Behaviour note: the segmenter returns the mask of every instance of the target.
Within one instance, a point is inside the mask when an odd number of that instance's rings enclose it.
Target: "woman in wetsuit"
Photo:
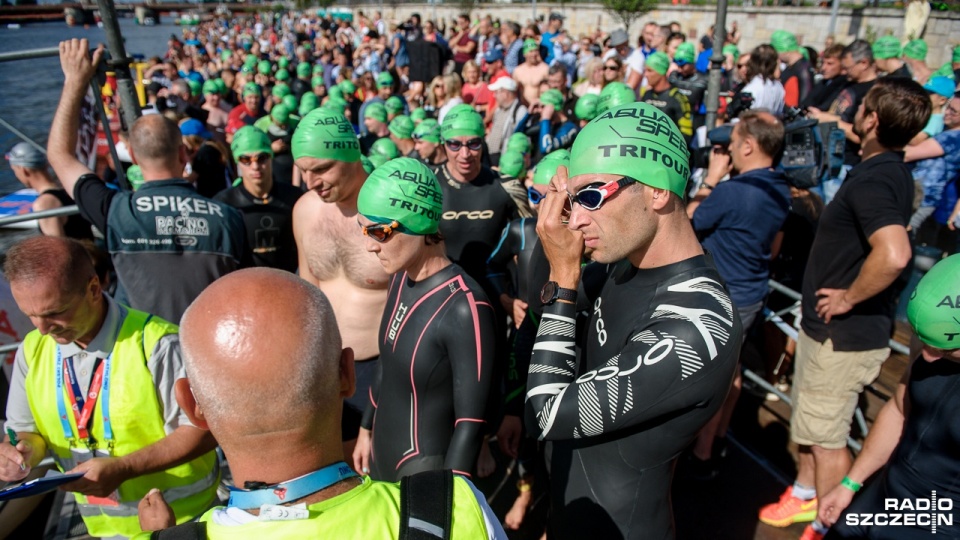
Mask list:
[[[358,196],[359,224],[366,236],[366,249],[375,253],[391,276],[387,304],[380,326],[380,371],[373,384],[353,458],[357,470],[378,480],[393,481],[423,470],[448,469],[469,476],[476,462],[482,438],[483,419],[492,375],[495,337],[493,308],[474,280],[445,256],[443,245],[437,231],[442,209],[442,191],[434,174],[418,160],[400,157],[378,168],[367,179]]]

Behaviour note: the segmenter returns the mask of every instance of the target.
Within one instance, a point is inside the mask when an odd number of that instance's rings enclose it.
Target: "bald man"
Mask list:
[[[120,192],[110,188],[92,171],[75,157],[80,107],[102,55],[102,47],[95,51],[91,61],[87,39],[60,42],[61,65],[65,76],[63,92],[53,122],[48,143],[48,159],[64,187],[77,203],[82,216],[103,232],[119,279],[117,299],[133,308],[155,314],[169,321],[177,322],[188,305],[211,282],[243,265],[253,264],[245,246],[246,238],[242,216],[235,208],[198,195],[194,186],[182,178],[187,156],[178,126],[163,116],[152,115],[139,118],[130,129],[130,150],[134,161],[140,166],[145,182],[137,192]]]
[[[353,350],[343,347],[332,307],[320,289],[291,274],[272,269],[259,268],[239,271],[212,284],[185,313],[182,339],[187,377],[176,382],[178,399],[191,419],[214,434],[229,461],[236,487],[227,506],[211,509],[200,519],[206,538],[262,537],[281,538],[397,538],[400,525],[400,490],[398,484],[383,483],[357,476],[343,461],[340,428],[342,400],[354,392]],[[450,538],[503,538],[503,532],[483,498],[466,479],[453,478],[453,518]],[[172,525],[160,494],[150,494],[140,503],[144,528],[157,530]],[[284,508],[304,504],[306,511]]]

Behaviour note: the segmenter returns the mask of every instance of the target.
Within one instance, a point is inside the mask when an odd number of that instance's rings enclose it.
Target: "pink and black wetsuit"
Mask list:
[[[370,399],[361,426],[374,432],[371,474],[373,479],[394,482],[405,476],[426,470],[449,469],[469,475],[474,468],[482,439],[484,416],[492,377],[496,334],[494,330],[494,311],[478,285],[457,264],[452,264],[421,282],[413,282],[405,272],[392,277],[379,335],[380,351],[380,369],[370,391]]]

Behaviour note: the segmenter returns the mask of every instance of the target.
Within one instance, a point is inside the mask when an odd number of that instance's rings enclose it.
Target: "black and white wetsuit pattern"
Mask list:
[[[612,265],[599,296],[587,298],[592,311],[585,334],[576,331],[576,305],[559,302],[544,308],[529,370],[526,412],[526,430],[544,440],[554,440],[552,459],[553,533],[558,538],[657,539],[674,537],[670,492],[674,461],[721,406],[730,387],[738,359],[742,328],[720,276],[702,255],[656,269],[637,269],[625,261]],[[575,343],[576,335],[583,335],[583,343]]]
[[[449,469],[468,476],[474,468],[480,447],[486,406],[493,372],[495,331],[493,309],[478,285],[458,265],[452,264],[421,282],[414,282],[404,273],[392,276],[380,330],[380,369],[370,391],[370,400],[361,426],[372,430],[373,444],[371,475],[373,479],[394,482],[405,476],[426,470]]]

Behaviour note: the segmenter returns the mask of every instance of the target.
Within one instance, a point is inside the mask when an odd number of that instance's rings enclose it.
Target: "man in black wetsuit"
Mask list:
[[[674,121],[651,104],[633,103],[605,111],[582,131],[571,151],[569,173],[561,166],[540,209],[537,230],[550,265],[550,279],[541,292],[544,308],[530,366],[527,385],[526,428],[542,440],[554,440],[551,472],[553,512],[549,530],[553,538],[658,539],[675,537],[669,492],[676,458],[723,403],[737,364],[742,328],[720,276],[704,254],[684,210],[683,195],[689,173],[686,143]],[[576,292],[581,283],[581,258],[585,248],[591,249],[595,264],[583,269],[583,293]],[[582,307],[591,311],[585,332],[577,328],[578,297]]]
[[[670,61],[664,52],[654,52],[647,58],[645,66],[645,76],[649,84],[649,88],[641,97],[639,101],[651,104],[656,107],[674,121],[687,141],[691,140],[693,133],[691,110],[691,106],[686,96],[679,89],[672,86],[667,76]]]
[[[377,168],[364,183],[358,196],[359,224],[366,238],[365,245],[391,275],[386,308],[379,328],[380,368],[372,386],[353,457],[356,470],[369,473],[374,479],[395,482],[404,476],[427,470],[448,469],[469,476],[474,468],[481,445],[485,412],[493,369],[495,341],[493,308],[474,280],[447,258],[438,232],[443,196],[435,176],[423,163],[411,158],[397,158]]]
[[[216,195],[213,199],[238,209],[242,214],[246,228],[248,248],[252,250],[253,265],[276,268],[292,272],[296,271],[298,264],[297,248],[293,232],[292,215],[293,209],[303,190],[288,183],[276,182],[271,174],[273,153],[269,136],[254,126],[245,126],[236,131],[231,144],[231,150],[237,162],[241,183]]]
[[[955,414],[960,407],[960,319],[957,314],[960,291],[957,279],[960,274],[960,255],[954,255],[938,263],[921,279],[907,307],[908,318],[923,345],[920,357],[915,360],[899,385],[895,394],[879,412],[862,450],[841,484],[821,498],[818,515],[820,522],[832,526],[825,538],[930,538],[933,524],[937,535],[952,538],[960,536],[957,520],[960,503],[960,456],[956,451],[960,443],[960,415]],[[905,503],[931,502],[931,491],[937,496],[929,511],[904,510]],[[877,471],[881,471],[858,496],[853,496]],[[899,519],[901,526],[894,526],[890,514],[903,514]],[[890,510],[887,500],[896,500],[896,509]],[[915,522],[912,526],[905,526],[910,518]]]

